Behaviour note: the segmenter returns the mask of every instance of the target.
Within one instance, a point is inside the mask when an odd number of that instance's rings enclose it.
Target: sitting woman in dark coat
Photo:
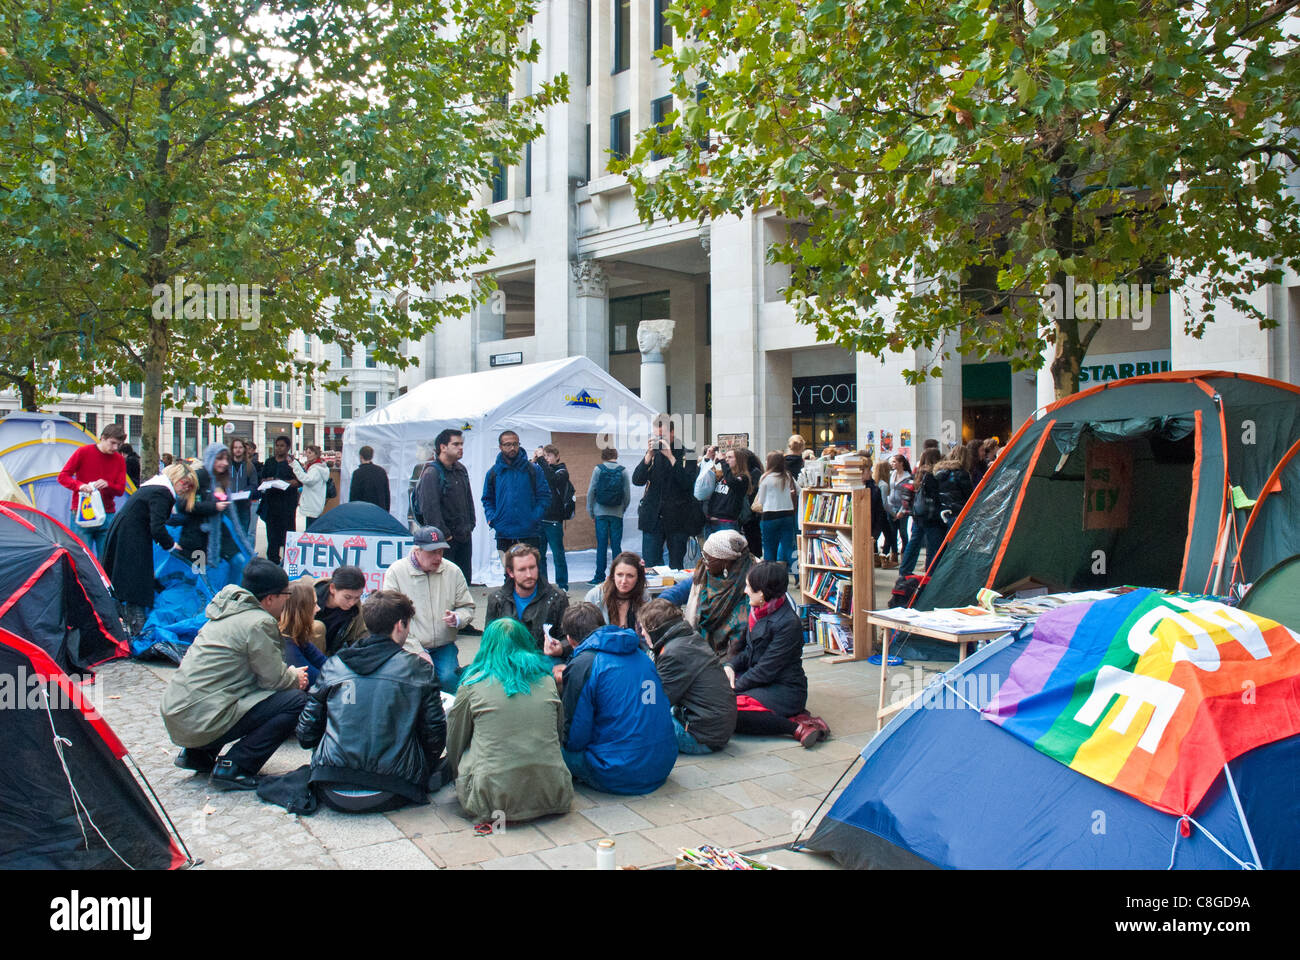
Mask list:
[[[108,531],[101,557],[103,566],[113,585],[115,593],[124,606],[124,618],[129,632],[133,635],[139,634],[154,603],[155,591],[152,544],[156,543],[165,550],[171,550],[176,546],[165,525],[175,506],[193,502],[197,483],[195,472],[186,462],[180,461],[167,466],[160,474],[146,481],[119,509]]]
[[[807,679],[802,665],[803,627],[787,598],[788,574],[785,563],[763,562],[752,567],[747,576],[745,590],[750,606],[748,636],[739,653],[724,667],[737,695],[737,734],[794,737],[804,747],[811,747],[830,731],[823,720],[806,713]]]

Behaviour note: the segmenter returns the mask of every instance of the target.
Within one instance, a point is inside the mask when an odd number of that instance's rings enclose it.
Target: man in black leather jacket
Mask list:
[[[313,749],[311,779],[324,803],[341,811],[390,810],[408,803],[426,803],[428,788],[436,790],[446,782],[446,762],[441,759],[446,739],[446,719],[432,662],[404,648],[415,606],[407,596],[395,591],[376,591],[365,601],[361,612],[370,635],[328,659],[299,719],[296,734],[301,747]]]

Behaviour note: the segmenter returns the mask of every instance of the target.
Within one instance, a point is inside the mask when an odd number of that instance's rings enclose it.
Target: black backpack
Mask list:
[[[422,471],[419,480],[410,490],[409,499],[410,512],[413,520],[419,526],[427,525],[420,506],[418,493],[420,485],[423,481],[425,473],[431,468],[437,469],[441,494],[446,494],[448,483],[445,472],[436,459],[429,462]]]
[[[576,491],[569,478],[567,468],[562,471],[544,466],[544,470],[551,492],[551,515],[559,516],[566,520],[572,519],[576,510]]]
[[[326,499],[328,500],[338,498],[338,489],[332,476],[327,479],[326,490]]]
[[[936,495],[938,482],[934,477],[932,472],[926,472],[919,481],[914,481],[915,491],[912,506],[912,515],[919,521],[935,521],[939,519],[940,506],[935,496],[926,495],[927,480],[934,484]]]
[[[923,575],[912,574],[898,577],[892,589],[888,607],[892,608],[907,607],[925,579]]]
[[[613,469],[600,469],[597,474],[597,480],[591,495],[596,504],[604,506],[616,506],[621,503],[623,495],[623,482],[625,474],[625,468],[620,465]]]

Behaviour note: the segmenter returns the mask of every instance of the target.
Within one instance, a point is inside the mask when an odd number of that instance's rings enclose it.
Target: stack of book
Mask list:
[[[806,593],[818,599],[835,611],[846,612],[851,611],[852,580],[849,575],[825,571],[815,571],[809,578]]]
[[[807,562],[818,565],[833,566],[851,570],[853,559],[852,543],[843,532],[837,532],[834,537],[820,536],[806,538],[807,550]]]
[[[837,488],[860,488],[864,486],[867,478],[867,461],[863,458],[853,455],[843,455],[834,459],[830,464],[831,486]]]
[[[806,497],[803,519],[806,523],[822,523],[848,526],[852,524],[852,501],[849,496],[832,494],[816,494]]]
[[[814,635],[816,640],[827,652],[837,654],[851,654],[853,650],[853,640],[850,620],[840,615],[824,612],[816,617],[814,623]]]

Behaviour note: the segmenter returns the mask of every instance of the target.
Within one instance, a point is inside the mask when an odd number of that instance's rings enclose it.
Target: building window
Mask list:
[[[661,134],[665,134],[672,130],[672,124],[666,119],[673,111],[673,98],[671,94],[651,101],[651,121],[658,129]],[[652,160],[662,159],[665,155],[654,150],[652,154]]]
[[[655,0],[654,9],[653,49],[657,50],[663,47],[672,45],[673,41],[672,27],[665,20],[665,14],[672,0]]]
[[[365,358],[364,363],[366,368],[374,369],[378,366],[373,355],[373,346],[367,345],[365,349]]]
[[[128,436],[132,442],[137,444],[141,442],[143,430],[143,415],[131,415],[129,418],[129,425],[127,430]]]
[[[630,152],[630,111],[623,111],[610,117],[610,151],[612,159],[624,159]]]
[[[128,394],[130,398],[140,399],[143,395],[143,383],[133,381],[128,384]]]
[[[185,419],[185,435],[182,455],[186,458],[193,458],[198,456],[198,439],[199,435],[197,418],[190,417]]]
[[[69,411],[65,410],[63,411],[59,411],[59,416],[63,417],[75,423],[80,423],[82,415],[76,411]]]
[[[340,359],[339,364],[340,368],[352,368],[352,351],[350,347],[341,344],[339,345]]]
[[[501,161],[497,161],[493,167],[491,186],[492,186],[492,203],[498,203],[506,200],[508,195],[507,174],[506,165]]]
[[[378,391],[365,391],[365,412],[368,413],[376,409],[378,402]]]
[[[639,323],[644,320],[665,319],[670,318],[670,299],[668,291],[660,291],[636,296],[611,299],[609,303],[610,331],[610,354],[638,352],[636,335]]]
[[[284,395],[284,384],[280,382],[275,382],[272,387],[272,406],[277,409],[283,409],[285,400]]]
[[[343,391],[339,393],[340,403],[340,419],[346,421],[352,419],[353,415],[352,404],[352,391]]]
[[[697,84],[695,93],[697,105],[703,102],[707,99],[708,87],[707,81],[702,81]],[[707,150],[709,147],[709,137],[707,134],[699,139],[698,143],[701,150]]]
[[[311,357],[313,350],[313,346],[312,335],[308,333],[303,333],[303,352],[306,356]]]
[[[613,0],[613,40],[614,46],[612,75],[630,69],[630,42],[631,4],[630,0]]]
[[[171,453],[175,456],[179,456],[181,452],[183,440],[182,435],[182,418],[176,416],[172,421],[172,446]]]
[[[116,383],[113,387],[113,391],[115,396],[119,398],[123,397],[124,389],[122,383]]]
[[[312,411],[312,389],[304,383],[303,390],[303,395],[304,411]]]

